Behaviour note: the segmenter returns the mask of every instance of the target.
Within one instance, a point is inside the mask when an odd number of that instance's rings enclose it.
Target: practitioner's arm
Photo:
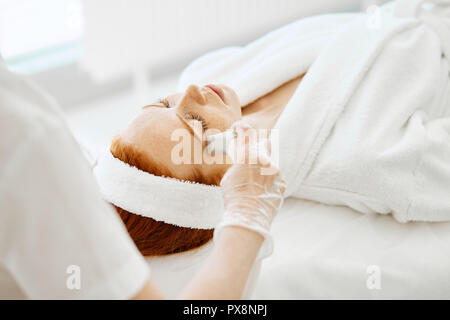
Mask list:
[[[255,232],[238,227],[229,226],[224,228],[216,242],[213,251],[199,272],[183,291],[179,297],[181,299],[239,299],[244,289],[251,269],[263,240],[262,236]],[[165,299],[158,289],[150,280],[133,299]]]
[[[242,296],[249,274],[263,242],[271,244],[269,229],[273,218],[282,203],[286,183],[281,178],[278,170],[265,157],[263,151],[257,154],[256,164],[251,164],[255,159],[248,154],[248,150],[254,150],[255,145],[250,146],[246,144],[237,148],[245,147],[244,156],[228,170],[221,183],[224,200],[225,212],[221,222],[214,232],[215,246],[212,253],[198,273],[182,292],[179,298],[184,299],[238,299]],[[142,299],[161,298],[154,285],[149,282],[135,298]],[[240,124],[236,130],[238,134],[247,134],[251,127]],[[258,147],[263,147],[263,143],[259,143]],[[268,164],[272,165],[268,171]]]
[[[240,299],[244,290],[251,269],[263,241],[263,237],[257,233],[240,227],[226,226],[222,231],[212,253],[205,263],[200,271],[183,291],[179,298],[184,299]]]

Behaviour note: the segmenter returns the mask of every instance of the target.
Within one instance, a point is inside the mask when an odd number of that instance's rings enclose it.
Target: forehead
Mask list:
[[[171,138],[173,131],[184,128],[182,121],[176,116],[175,110],[161,107],[151,107],[140,110],[140,112],[133,120],[122,134],[123,137],[134,144],[139,148],[146,149],[154,147],[159,147],[163,144],[167,145],[168,143],[172,144],[174,143]]]
[[[121,134],[122,138],[129,143],[133,144],[137,150],[141,152],[155,163],[165,168],[174,173],[174,177],[182,179],[187,179],[192,173],[192,167],[183,165],[175,165],[171,159],[172,150],[180,141],[172,138],[173,132],[181,132],[178,130],[183,130],[184,137],[188,136],[193,139],[192,135],[186,128],[184,124],[177,116],[174,109],[170,108],[154,107],[142,109],[137,116]]]

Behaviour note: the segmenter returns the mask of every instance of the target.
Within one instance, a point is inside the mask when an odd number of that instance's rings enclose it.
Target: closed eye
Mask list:
[[[204,118],[197,114],[196,114],[189,112],[184,114],[184,118],[188,120],[195,120],[200,122],[204,131],[205,131],[208,129],[208,125]]]
[[[159,103],[166,107],[166,108],[170,108],[171,107],[169,101],[167,99],[163,98],[164,99],[159,99]]]

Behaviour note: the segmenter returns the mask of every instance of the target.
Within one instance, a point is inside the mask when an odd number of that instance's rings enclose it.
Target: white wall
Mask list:
[[[171,64],[185,62],[200,54],[212,49],[229,45],[239,45],[255,39],[274,28],[303,17],[323,13],[342,11],[353,11],[361,9],[361,0],[84,0],[83,4],[85,20],[84,25],[85,30],[83,46],[84,54],[82,61],[83,68],[87,70],[98,80],[107,80],[115,78],[134,70],[169,68]]]

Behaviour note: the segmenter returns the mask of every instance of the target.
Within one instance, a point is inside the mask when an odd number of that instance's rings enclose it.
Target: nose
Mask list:
[[[192,84],[187,88],[187,89],[184,96],[182,100],[186,100],[188,102],[196,102],[196,103],[201,105],[205,104],[205,98],[201,92],[199,86]]]

